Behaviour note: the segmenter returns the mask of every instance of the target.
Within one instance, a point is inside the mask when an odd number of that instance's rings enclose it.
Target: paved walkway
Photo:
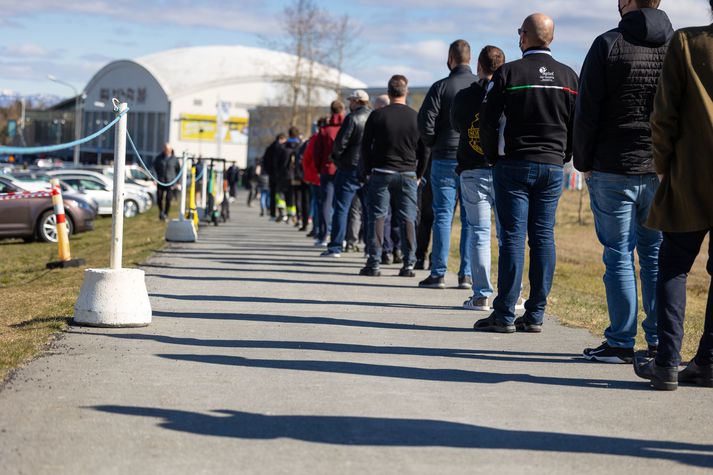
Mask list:
[[[632,377],[632,368],[584,363],[576,357],[583,348],[600,341],[584,331],[565,328],[548,319],[544,334],[487,335],[468,330],[478,314],[457,309],[468,293],[460,290],[418,290],[415,279],[396,278],[397,266],[390,267],[381,279],[358,277],[361,256],[324,260],[301,233],[243,210],[234,210],[231,224],[202,230],[200,243],[170,246],[145,265],[155,322],[149,328],[112,330],[73,328],[55,344],[49,353],[20,371],[0,392],[0,472],[5,474],[190,473],[596,473],[695,473],[713,469],[713,392],[689,387],[670,394],[654,393]]]

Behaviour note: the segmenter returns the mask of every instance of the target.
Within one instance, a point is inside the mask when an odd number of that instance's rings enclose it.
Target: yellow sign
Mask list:
[[[180,114],[181,128],[180,139],[185,140],[208,141],[215,141],[217,132],[217,117],[213,115]],[[223,141],[227,143],[239,142],[239,135],[247,135],[248,118],[242,117],[230,117],[228,120],[224,121],[223,126],[224,134]]]

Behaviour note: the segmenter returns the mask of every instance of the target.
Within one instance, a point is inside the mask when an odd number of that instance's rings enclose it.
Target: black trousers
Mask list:
[[[172,191],[170,187],[166,187],[161,185],[157,185],[157,206],[162,217],[167,217],[169,213],[172,196]]]
[[[276,178],[270,177],[269,182],[270,206],[270,217],[275,218],[277,214],[276,205],[276,200],[278,189],[278,183]]]
[[[699,365],[711,365],[713,361],[713,229],[687,233],[664,233],[659,258],[659,272],[656,290],[659,344],[656,362],[659,366],[669,367],[678,366],[681,360],[680,353],[684,330],[684,322],[686,306],[686,284],[687,278],[706,236],[709,235],[710,239],[708,254],[707,271],[712,277],[709,289],[703,334],[695,359]]]
[[[430,243],[434,219],[433,206],[433,196],[430,183],[423,180],[419,188],[418,201],[418,209],[416,238],[417,242],[416,255],[416,260],[425,260]]]

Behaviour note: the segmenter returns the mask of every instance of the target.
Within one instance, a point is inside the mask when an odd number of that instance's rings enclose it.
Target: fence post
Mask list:
[[[110,254],[110,268],[85,270],[84,279],[74,310],[74,320],[76,324],[100,327],[138,327],[150,325],[152,317],[152,311],[145,282],[145,272],[140,269],[122,269],[123,223],[123,199],[125,171],[127,104],[113,99],[118,111],[122,115],[115,133],[114,179],[111,247]]]

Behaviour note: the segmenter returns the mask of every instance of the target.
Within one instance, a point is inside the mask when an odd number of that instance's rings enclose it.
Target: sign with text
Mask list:
[[[213,115],[181,114],[179,120],[181,121],[180,132],[180,140],[189,141],[215,141],[217,132],[217,117]],[[230,117],[222,123],[225,134],[222,141],[227,144],[243,144],[247,143],[248,131],[248,118],[244,117]]]

